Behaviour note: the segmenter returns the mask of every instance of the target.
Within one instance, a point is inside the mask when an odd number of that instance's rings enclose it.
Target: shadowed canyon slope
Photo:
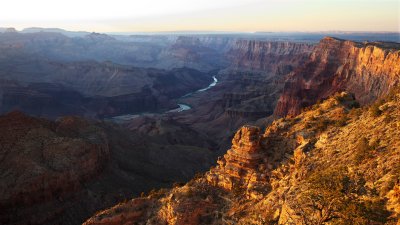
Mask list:
[[[92,117],[100,117],[142,112],[167,110],[176,107],[173,99],[181,96],[188,92],[199,89],[209,84],[212,79],[209,75],[189,68],[175,69],[169,71],[154,69],[137,68],[109,63],[87,62],[63,63],[51,62],[27,63],[22,67],[9,68],[13,72],[8,72],[1,77],[10,84],[2,84],[2,100],[1,111],[6,112],[12,110],[21,110],[34,115],[53,117],[71,114]],[[29,71],[36,71],[30,74]]]
[[[129,197],[137,196],[142,192],[155,188],[170,186],[174,182],[182,182],[192,178],[197,171],[205,171],[210,165],[214,157],[210,149],[210,141],[193,131],[188,129],[180,131],[179,139],[170,140],[163,132],[147,134],[132,132],[109,123],[90,122],[77,117],[64,117],[54,122],[43,119],[33,118],[19,112],[13,112],[0,117],[0,166],[1,170],[0,195],[0,224],[78,224],[98,210],[112,205]],[[152,126],[162,131],[163,127],[173,128],[173,125]],[[166,121],[162,123],[174,123]]]

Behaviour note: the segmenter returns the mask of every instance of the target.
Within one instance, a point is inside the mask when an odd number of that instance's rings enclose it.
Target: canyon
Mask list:
[[[336,168],[339,160],[348,156],[345,151],[337,151],[339,158],[323,166],[320,162],[331,156],[336,145],[355,153],[356,146],[347,147],[340,144],[352,129],[361,129],[373,146],[372,133],[387,129],[388,135],[396,135],[396,128],[383,123],[367,132],[362,126],[370,121],[375,124],[392,119],[397,122],[397,95],[390,92],[398,85],[400,73],[400,44],[393,42],[366,41],[360,34],[348,34],[344,37],[358,37],[351,41],[328,37],[317,41],[316,36],[292,35],[271,36],[267,34],[203,35],[115,35],[34,28],[29,31],[0,33],[0,110],[4,115],[0,117],[1,184],[0,191],[2,213],[0,219],[1,224],[79,224],[87,220],[86,224],[158,223],[179,224],[232,223],[265,223],[265,218],[281,225],[290,220],[295,224],[303,218],[297,217],[296,199],[298,192],[286,189],[301,190],[307,187],[302,178],[314,183],[319,170],[326,172],[329,165]],[[380,198],[371,194],[363,196],[380,204],[383,196],[391,196],[386,209],[376,206],[385,215],[397,209],[396,186],[392,186],[397,171],[387,169],[363,179],[371,181],[383,180],[384,184],[373,187],[380,189]],[[382,135],[373,153],[388,161],[389,154],[396,158],[395,147],[398,139],[389,140]],[[379,117],[370,116],[369,106],[388,95],[393,96],[378,104]],[[352,179],[360,179],[351,170],[363,171],[355,165],[344,173]],[[388,167],[378,160],[366,166],[379,165],[384,168]],[[334,142],[328,146],[327,137]]]
[[[359,43],[329,38],[323,39],[312,51],[308,59],[285,77],[282,93],[275,109],[275,116],[288,116],[274,121],[265,127],[265,133],[258,126],[245,126],[239,129],[232,140],[232,147],[217,161],[217,165],[183,185],[150,193],[146,196],[130,200],[98,213],[83,224],[122,224],[126,223],[169,224],[313,224],[331,221],[339,223],[384,224],[394,224],[398,221],[397,198],[398,185],[396,181],[398,176],[396,161],[399,141],[395,138],[397,130],[399,92],[396,88],[399,72],[397,67],[399,58],[398,43]],[[291,105],[284,101],[286,97],[310,101],[310,104],[295,104]],[[347,65],[351,65],[349,72],[345,72],[346,79],[336,79],[338,72],[345,71]],[[308,79],[312,85],[292,85],[294,78],[304,82]],[[361,52],[361,56],[352,58],[348,51],[349,45],[353,53]],[[290,110],[279,111],[285,103]],[[316,102],[321,102],[310,108],[304,108]],[[336,93],[344,90],[354,93]],[[365,53],[367,57],[366,61],[361,60]],[[358,107],[376,102],[371,106]],[[304,94],[298,94],[305,88]]]
[[[207,85],[213,79],[205,73],[185,68],[167,71],[154,69],[147,69],[116,65],[112,63],[83,62],[75,63],[45,63],[40,64],[40,69],[35,70],[42,76],[38,77],[26,72],[26,70],[34,70],[35,65],[29,65],[25,68],[17,67],[2,78],[6,80],[12,80],[18,85],[4,86],[2,98],[2,112],[13,110],[22,110],[33,115],[55,118],[59,116],[70,114],[101,118],[109,116],[148,111],[157,111],[169,109],[175,106],[172,100],[188,92],[199,89]]]

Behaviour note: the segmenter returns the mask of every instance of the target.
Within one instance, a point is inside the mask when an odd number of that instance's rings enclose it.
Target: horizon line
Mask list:
[[[229,30],[226,31],[222,30],[170,30],[148,31],[98,31],[76,30],[71,30],[58,27],[26,27],[19,29],[14,28],[16,27],[9,26],[11,27],[4,26],[0,27],[0,28],[7,29],[14,29],[19,32],[29,29],[59,29],[68,32],[78,32],[97,33],[112,34],[135,33],[147,33],[151,34],[162,33],[233,33],[231,34],[239,33],[246,34],[269,33],[393,33],[400,34],[400,30],[394,31],[382,31],[362,30],[358,31],[354,30],[317,30],[313,31],[307,30],[302,31],[300,30],[280,30],[282,31],[274,30],[267,30],[251,31]]]

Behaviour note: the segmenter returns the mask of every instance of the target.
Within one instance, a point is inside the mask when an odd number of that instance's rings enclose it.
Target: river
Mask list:
[[[217,82],[218,84],[218,78],[217,80],[216,76],[211,77],[213,78],[213,82],[210,84],[205,88],[200,89],[196,91],[188,93],[188,94],[183,95],[180,99],[188,97],[194,94],[195,93],[202,92],[206,91],[215,86],[216,86]]]
[[[216,76],[213,76],[213,82],[210,84],[205,88],[200,89],[193,92],[188,93],[179,98],[179,99],[183,99],[189,97],[194,94],[199,92],[203,92],[208,90],[213,87],[218,83],[218,78],[217,80]],[[178,108],[171,110],[170,110],[165,113],[176,112],[180,112],[188,110],[192,109],[191,108],[191,106],[182,103],[178,103],[179,108]]]
[[[106,120],[110,120],[114,122],[123,122],[128,121],[135,118],[145,114],[155,114],[153,113],[145,113],[141,114],[129,114],[112,117],[112,118]],[[196,93],[203,92],[208,90],[217,85],[218,81],[219,80],[215,77],[217,76],[213,76],[213,82],[208,85],[207,87],[197,90],[193,92],[188,93],[180,97],[179,99],[183,99],[188,97]],[[192,107],[188,105],[181,103],[177,103],[178,106],[179,107],[174,109],[166,111],[166,112],[160,114],[169,113],[173,113],[186,111],[191,109]]]

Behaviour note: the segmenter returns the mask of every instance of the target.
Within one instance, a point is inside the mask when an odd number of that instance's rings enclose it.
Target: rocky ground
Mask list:
[[[85,224],[311,224],[395,224],[398,219],[398,181],[400,174],[398,168],[399,153],[400,95],[398,91],[393,91],[389,96],[368,107],[359,108],[353,96],[346,93],[337,94],[323,102],[314,106],[295,117],[276,120],[264,131],[252,126],[245,126],[237,132],[232,142],[232,148],[218,161],[218,165],[205,174],[199,176],[182,186],[150,193],[146,196],[121,203],[90,218]]]

